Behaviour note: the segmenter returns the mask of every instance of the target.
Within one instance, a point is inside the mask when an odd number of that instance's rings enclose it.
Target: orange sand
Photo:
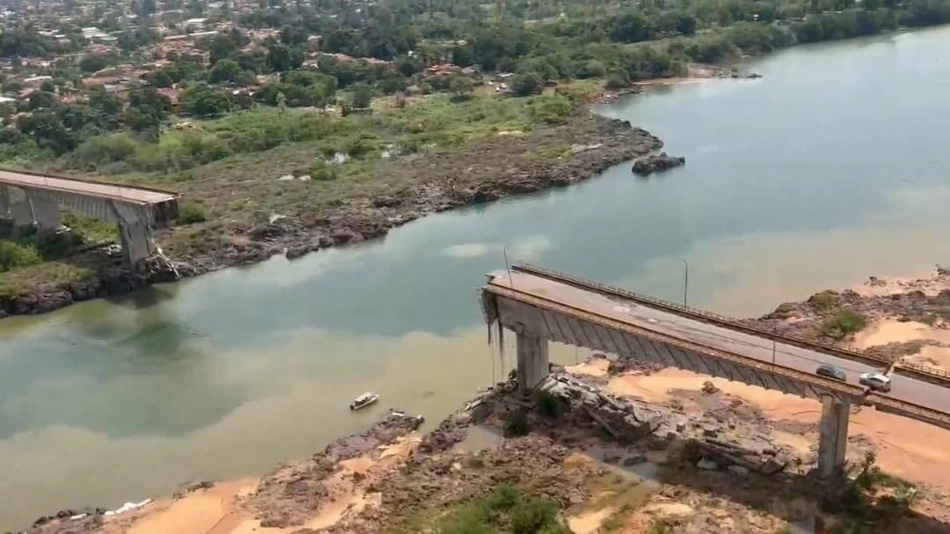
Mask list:
[[[878,447],[878,463],[885,471],[919,484],[950,488],[950,432],[924,423],[865,408],[850,417],[849,436],[862,434]],[[704,381],[709,381],[723,391],[741,398],[760,407],[766,415],[776,420],[783,419],[812,423],[820,419],[820,403],[814,401],[719,378],[712,378],[680,370],[668,369],[651,375],[623,375],[609,380],[608,389],[615,394],[636,396],[648,401],[658,402],[670,399],[669,391],[673,389],[700,390]],[[779,432],[775,434],[790,446],[805,449],[818,440],[816,435],[797,436]]]

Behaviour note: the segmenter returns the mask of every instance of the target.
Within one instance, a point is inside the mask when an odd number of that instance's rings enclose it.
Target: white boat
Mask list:
[[[379,399],[379,395],[367,392],[358,396],[354,400],[350,405],[351,411],[355,411],[363,408],[374,403]]]

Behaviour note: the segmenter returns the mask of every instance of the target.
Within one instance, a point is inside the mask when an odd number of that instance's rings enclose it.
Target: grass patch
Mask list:
[[[821,334],[837,339],[842,339],[847,336],[862,330],[867,326],[868,322],[867,317],[860,313],[850,309],[842,309],[832,316],[824,320],[821,325]]]
[[[196,223],[205,222],[207,219],[205,212],[202,206],[192,203],[184,203],[179,210],[178,224],[187,225]]]
[[[558,507],[552,502],[532,496],[511,485],[502,485],[486,498],[453,504],[443,514],[423,514],[415,518],[410,528],[397,531],[401,533],[418,532],[430,532],[434,534],[570,534],[571,530],[558,519]]]

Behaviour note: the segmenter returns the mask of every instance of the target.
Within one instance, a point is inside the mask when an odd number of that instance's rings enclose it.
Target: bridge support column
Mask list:
[[[11,208],[11,203],[9,187],[5,185],[0,185],[0,219],[12,219]]]
[[[517,333],[516,337],[517,351],[517,374],[519,388],[524,391],[535,388],[549,373],[548,341],[543,338],[525,333]]]
[[[151,255],[153,251],[150,228],[145,223],[119,223],[119,231],[121,238],[121,245],[124,258],[128,264],[132,264]]]
[[[844,466],[847,446],[849,415],[849,405],[838,401],[828,395],[822,398],[822,416],[820,422],[820,431],[818,461],[818,474],[820,478],[829,478],[838,474]]]

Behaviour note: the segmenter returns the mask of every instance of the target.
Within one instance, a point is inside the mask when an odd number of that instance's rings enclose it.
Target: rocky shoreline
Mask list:
[[[354,199],[318,217],[282,218],[241,230],[239,237],[210,250],[166,261],[151,259],[131,269],[123,268],[110,258],[90,258],[89,262],[97,265],[98,276],[92,279],[60,285],[38,287],[24,294],[0,295],[0,316],[41,314],[62,308],[76,302],[128,293],[156,283],[165,283],[230,267],[254,264],[281,253],[291,260],[325,248],[349,245],[381,237],[394,228],[431,214],[493,201],[512,196],[572,185],[595,177],[610,167],[653,153],[664,146],[658,138],[626,121],[611,119],[586,112],[561,128],[571,143],[569,156],[541,162],[529,168],[484,166],[480,169],[469,169],[461,176],[448,175],[442,180],[421,183],[397,195]],[[448,166],[454,156],[444,152],[399,165]],[[497,151],[499,147],[518,142],[498,136],[476,144],[471,150]],[[88,255],[106,256],[102,251],[89,251]],[[558,128],[552,128],[551,135],[558,135]]]
[[[422,418],[392,411],[365,431],[340,438],[312,457],[279,466],[232,499],[233,514],[263,528],[287,528],[294,532],[363,533],[388,532],[431,508],[445,509],[461,501],[484,498],[500,483],[535,487],[562,510],[574,509],[597,494],[590,484],[610,473],[608,465],[631,469],[648,464],[676,469],[667,475],[670,479],[705,472],[721,483],[712,499],[682,486],[673,494],[700,506],[723,506],[735,481],[774,480],[778,488],[796,487],[807,496],[825,492],[805,475],[816,466],[816,438],[804,445],[798,436],[817,436],[817,407],[803,420],[803,409],[790,407],[784,416],[755,403],[742,386],[722,379],[690,378],[692,387],[683,388],[662,375],[671,373],[655,364],[596,353],[585,363],[569,369],[552,364],[552,373],[539,388],[545,393],[525,398],[517,389],[515,376],[486,390],[428,432],[419,434]],[[950,313],[950,271],[939,267],[935,276],[914,280],[884,280],[873,277],[857,290],[819,292],[803,302],[781,304],[774,311],[748,323],[819,341],[843,343],[849,339],[829,336],[823,325],[843,309],[864,315],[871,321],[894,320],[941,326]],[[204,482],[188,487],[170,499],[147,500],[118,513],[99,508],[69,509],[39,518],[28,532],[35,534],[64,534],[68,532],[126,532],[133,524],[164,513],[193,493],[211,491],[213,484]],[[849,458],[859,458],[878,452],[883,443],[857,433],[848,439]],[[474,426],[496,437],[469,442]],[[789,403],[814,402],[765,391]],[[331,519],[312,519],[319,510],[330,511]],[[660,486],[657,494],[662,496],[673,490]],[[903,350],[886,344],[882,350]],[[656,386],[638,385],[656,379]],[[769,520],[769,529],[782,522]],[[638,392],[655,392],[640,398]]]

